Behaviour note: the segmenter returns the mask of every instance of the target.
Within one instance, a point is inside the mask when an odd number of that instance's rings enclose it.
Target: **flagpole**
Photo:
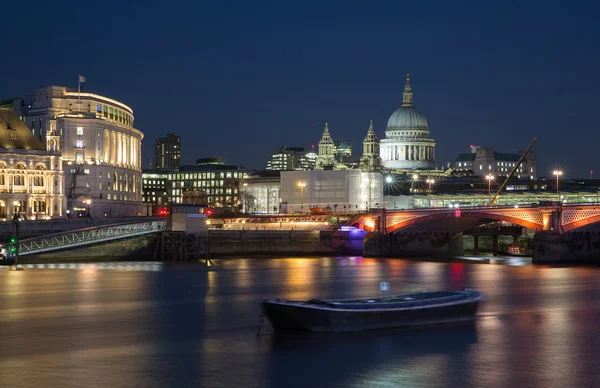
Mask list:
[[[81,77],[79,73],[78,76],[78,103],[77,101],[78,107],[78,111],[80,111],[80,95]]]

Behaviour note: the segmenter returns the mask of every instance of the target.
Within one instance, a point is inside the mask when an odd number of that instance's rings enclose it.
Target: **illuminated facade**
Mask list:
[[[290,147],[280,146],[276,153],[272,154],[271,159],[267,163],[266,169],[273,171],[295,170],[300,168],[300,161],[304,153],[304,147]]]
[[[513,154],[495,152],[493,148],[487,147],[471,146],[471,153],[466,153],[460,154],[454,162],[454,169],[458,175],[471,175],[484,177],[488,175],[501,176],[508,176],[515,167],[521,157],[522,153],[520,152]],[[514,177],[533,180],[537,180],[537,169],[535,155],[534,151],[529,151],[527,155],[515,172]]]
[[[80,214],[88,208],[93,217],[107,217],[144,215],[145,211],[142,201],[141,145],[144,133],[134,128],[134,117],[132,109],[119,101],[88,92],[80,93],[57,85],[35,90],[34,95],[24,100],[19,113],[32,132],[40,141],[61,151],[63,156],[68,213],[72,215]],[[54,132],[59,136],[54,145],[50,144],[48,134]]]
[[[390,116],[385,133],[385,138],[380,141],[380,154],[383,161],[383,167],[391,169],[433,169],[435,166],[435,142],[430,136],[430,132],[427,121],[424,115],[413,108],[413,94],[408,73],[403,94],[403,105]]]
[[[311,207],[325,208],[330,207],[338,212],[349,211],[365,210],[371,208],[383,206],[383,182],[382,175],[377,172],[365,172],[357,170],[328,170],[324,171],[281,171],[281,197],[282,207],[286,208],[288,213],[299,212],[307,213]]]
[[[30,132],[11,108],[9,109],[0,109],[0,220],[10,220],[17,211],[25,219],[48,219],[65,217],[66,202],[64,192],[64,174],[62,170],[62,158],[59,151],[51,147],[46,149]],[[53,145],[56,138],[50,135]]]
[[[242,182],[240,189],[240,203],[242,212],[253,214],[279,214],[281,209],[280,202],[280,191],[281,189],[280,174],[276,172],[262,171],[264,172],[255,172],[248,175]]]
[[[162,205],[184,203],[186,198],[193,198],[195,203],[223,209],[227,211],[236,212],[240,209],[240,188],[242,179],[246,176],[246,172],[236,165],[226,165],[221,158],[198,159],[198,165],[181,166],[178,171],[150,170],[144,170],[142,178],[144,190],[144,203],[157,206]]]

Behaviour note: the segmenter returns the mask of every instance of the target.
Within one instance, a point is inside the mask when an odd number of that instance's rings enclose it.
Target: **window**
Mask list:
[[[81,127],[77,127],[77,135],[83,135],[83,128]]]
[[[83,140],[76,140],[76,148],[83,148]]]
[[[100,113],[101,111],[101,104],[97,104],[96,109],[96,111]]]
[[[10,138],[12,139],[16,139],[17,138],[16,131],[17,130],[11,130],[13,129],[9,130],[10,134]]]

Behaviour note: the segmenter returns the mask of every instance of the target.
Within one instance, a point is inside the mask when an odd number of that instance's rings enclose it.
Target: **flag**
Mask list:
[[[79,83],[84,83],[88,80],[83,76],[79,75]]]

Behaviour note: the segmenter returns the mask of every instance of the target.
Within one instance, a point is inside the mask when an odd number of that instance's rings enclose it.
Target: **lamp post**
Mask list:
[[[14,260],[13,264],[8,268],[12,271],[23,270],[18,268],[19,238],[19,227],[20,217],[19,213],[20,203],[19,201],[14,201],[13,204],[14,209],[14,213],[12,221],[13,225],[13,237],[11,241],[14,245],[10,248],[13,254]]]
[[[301,212],[303,212],[303,192],[304,188],[306,185],[306,183],[302,181],[301,181],[297,183],[297,185],[300,189],[301,195]]]
[[[246,214],[248,209],[248,205],[247,204],[248,200],[247,189],[248,184],[249,183],[245,182],[243,184],[244,189],[243,196],[243,213]]]
[[[564,173],[560,170],[557,170],[553,171],[553,173],[556,177],[556,185],[557,201],[560,201],[559,190],[559,176],[563,174]]]
[[[435,182],[433,179],[427,179],[426,182],[428,185],[428,196],[429,198],[428,203],[428,207],[431,207],[431,197],[430,197],[432,190],[432,184],[436,183]]]
[[[488,182],[488,205],[491,201],[491,181],[494,180],[494,176],[492,175],[487,175],[486,178]]]
[[[91,217],[90,209],[91,201],[90,199],[86,200],[85,202],[87,205],[86,217],[89,218]]]

